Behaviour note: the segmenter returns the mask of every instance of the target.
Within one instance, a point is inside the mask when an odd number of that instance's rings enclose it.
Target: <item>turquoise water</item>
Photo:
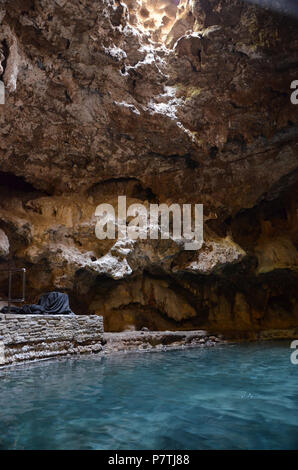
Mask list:
[[[88,357],[38,363],[0,370],[0,449],[182,449],[298,449],[298,365],[291,365],[289,342],[273,342],[256,344],[226,345],[208,349],[193,349],[160,353],[129,354],[103,358]]]

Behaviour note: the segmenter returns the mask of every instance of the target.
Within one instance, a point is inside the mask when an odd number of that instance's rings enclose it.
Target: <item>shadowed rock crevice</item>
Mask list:
[[[32,196],[32,194],[37,193],[40,195],[43,194],[31,184],[25,180],[26,179],[11,172],[0,171],[0,190],[4,197],[8,197],[9,190],[10,192],[10,196],[14,196],[17,194],[22,194],[24,197],[26,193]]]

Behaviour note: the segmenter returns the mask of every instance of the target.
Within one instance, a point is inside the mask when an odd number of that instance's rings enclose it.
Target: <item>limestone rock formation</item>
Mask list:
[[[270,328],[292,328],[298,324],[297,273],[297,219],[298,107],[291,103],[291,82],[298,79],[297,52],[298,45],[297,20],[292,9],[287,16],[269,1],[262,8],[256,3],[237,0],[98,0],[52,0],[0,0],[0,79],[5,83],[6,103],[0,107],[0,270],[12,265],[27,268],[27,300],[32,303],[43,291],[62,290],[70,295],[72,309],[78,313],[104,314],[107,330],[120,331],[130,325],[155,329],[211,329],[235,336]],[[95,235],[95,208],[102,203],[116,204],[118,195],[127,195],[127,203],[204,204],[204,244],[199,251],[185,251],[182,244],[174,240],[98,240]],[[6,273],[0,273],[0,295],[7,297]],[[15,279],[14,290],[20,287]]]
[[[9,242],[8,238],[4,232],[4,231],[0,229],[0,256],[4,258],[6,258],[9,254]]]

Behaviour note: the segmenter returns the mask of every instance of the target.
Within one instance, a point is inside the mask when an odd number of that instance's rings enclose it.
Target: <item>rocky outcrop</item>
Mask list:
[[[0,256],[3,258],[7,257],[9,254],[9,242],[8,238],[3,230],[0,230]]]
[[[176,349],[195,347],[205,348],[206,347],[212,347],[225,342],[223,338],[219,338],[202,330],[196,331],[187,331],[183,332],[179,331],[127,331],[119,333],[104,333],[104,343],[103,354],[130,352],[165,351]]]
[[[234,0],[131,1],[123,2],[110,0],[58,1],[31,0],[10,2],[2,0],[0,4],[0,77],[6,86],[6,104],[0,107],[0,243],[1,269],[11,264],[27,268],[27,300],[33,303],[42,291],[63,290],[70,295],[73,309],[78,313],[104,313],[106,329],[118,331],[133,323],[136,328],[167,329],[209,328],[232,335],[273,328],[297,327],[297,144],[298,126],[297,107],[290,102],[290,83],[297,78],[297,20],[294,15],[283,16],[280,11],[264,9],[255,4]],[[186,251],[174,240],[98,240],[95,236],[95,208],[100,203],[116,204],[118,195],[127,195],[127,203],[204,203],[204,243],[200,251]],[[7,297],[7,274],[0,273],[0,292]]]

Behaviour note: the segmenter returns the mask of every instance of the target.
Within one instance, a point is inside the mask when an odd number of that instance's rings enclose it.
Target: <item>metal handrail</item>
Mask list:
[[[8,303],[8,313],[10,313],[11,305],[12,302],[18,303],[22,303],[25,302],[25,297],[26,277],[26,268],[10,268],[8,269],[1,269],[0,272],[6,272],[9,274],[8,279],[8,298],[6,299],[0,299],[0,300],[9,302]],[[14,272],[21,272],[23,273],[22,278],[22,297],[20,298],[15,299],[11,298],[12,288],[12,277]]]

